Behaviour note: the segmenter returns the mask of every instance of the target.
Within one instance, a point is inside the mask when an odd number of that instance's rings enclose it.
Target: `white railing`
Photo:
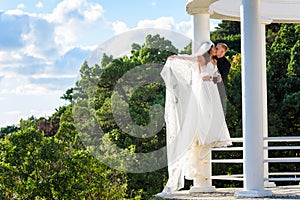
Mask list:
[[[268,172],[268,174],[266,178],[265,176],[265,181],[300,181],[300,172],[275,172],[277,173]],[[264,161],[266,163],[300,163],[300,157],[279,157],[275,158],[265,158]],[[300,136],[298,137],[263,137],[264,141],[271,142],[300,142]],[[230,180],[243,181],[243,174],[234,174],[230,175],[219,175],[211,176],[211,179],[226,180]],[[300,146],[264,146],[264,150],[269,151],[267,150],[272,150],[272,151],[276,150],[280,151],[281,150],[300,150]],[[243,159],[213,159],[212,158],[211,163],[243,163]],[[213,148],[212,151],[243,151],[243,147],[225,147],[223,148]],[[243,143],[243,138],[232,138],[232,142],[235,143]],[[272,177],[270,179],[270,176],[281,176],[276,178]],[[289,176],[287,177],[282,177],[284,176]]]

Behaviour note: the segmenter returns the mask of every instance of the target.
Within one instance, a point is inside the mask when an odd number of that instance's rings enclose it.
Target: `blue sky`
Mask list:
[[[132,30],[148,28],[165,29],[176,32],[190,38],[192,34],[191,18],[185,11],[185,0],[84,0],[0,0],[0,127],[19,123],[20,118],[26,119],[32,115],[39,117],[47,117],[55,112],[55,108],[68,103],[60,99],[66,90],[74,86],[77,79],[80,66],[91,54],[96,47],[117,36]],[[219,22],[211,20],[211,30]],[[127,42],[131,43],[130,38]]]

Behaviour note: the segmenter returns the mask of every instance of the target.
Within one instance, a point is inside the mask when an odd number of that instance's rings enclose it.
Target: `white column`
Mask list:
[[[241,41],[242,47],[241,51],[242,57],[242,95],[243,127],[244,149],[243,153],[244,163],[244,190],[235,192],[235,195],[239,197],[261,197],[270,196],[272,192],[264,189],[264,168],[263,145],[263,104],[262,100],[263,80],[261,70],[262,53],[260,17],[260,0],[242,0],[242,4],[240,9],[241,17]]]
[[[207,11],[207,13],[200,13],[192,15],[193,29],[193,34],[192,49],[192,53],[195,53],[198,49],[201,42],[205,41],[210,40],[210,15]]]
[[[210,16],[209,11],[192,15],[193,28],[194,32],[193,31],[192,52],[193,54],[197,51],[201,42],[205,41],[210,40]],[[197,161],[199,162],[201,167],[198,171],[201,171],[201,176],[197,177],[194,178],[193,182],[193,186],[189,191],[189,193],[210,192],[214,192],[216,187],[212,186],[211,173],[211,149],[208,149],[209,153],[201,160]]]
[[[271,19],[267,19],[263,18],[261,22],[261,39],[262,47],[261,45],[262,53],[262,61],[261,65],[262,81],[263,86],[262,90],[263,114],[263,137],[268,137],[268,119],[267,100],[267,82],[266,63],[266,35],[265,37],[266,31],[266,25],[271,23],[272,21]],[[264,162],[264,177],[268,179],[269,166],[267,162]],[[264,181],[264,187],[276,187],[275,183],[274,182]],[[264,149],[264,159],[268,159],[268,149]],[[264,147],[268,147],[268,141],[264,140],[263,145]]]

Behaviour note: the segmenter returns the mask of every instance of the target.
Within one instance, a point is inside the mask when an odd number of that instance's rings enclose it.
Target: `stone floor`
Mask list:
[[[296,185],[298,186],[283,186],[272,188],[268,188],[265,190],[271,190],[272,192],[272,196],[268,197],[260,198],[238,198],[234,196],[235,192],[243,189],[239,188],[220,188],[216,189],[216,192],[210,193],[200,193],[196,195],[191,196],[188,191],[179,191],[171,195],[165,195],[159,194],[153,199],[162,200],[183,200],[181,199],[188,200],[229,200],[240,199],[245,200],[249,199],[262,200],[262,199],[269,200],[276,199],[274,200],[287,199],[300,199],[300,185]]]

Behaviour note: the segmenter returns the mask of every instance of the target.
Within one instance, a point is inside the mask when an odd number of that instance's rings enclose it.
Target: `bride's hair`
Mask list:
[[[212,48],[210,49],[208,50],[210,51],[208,51],[201,56],[203,56],[205,60],[205,64],[206,64],[211,61],[211,57],[212,58],[210,53]]]

